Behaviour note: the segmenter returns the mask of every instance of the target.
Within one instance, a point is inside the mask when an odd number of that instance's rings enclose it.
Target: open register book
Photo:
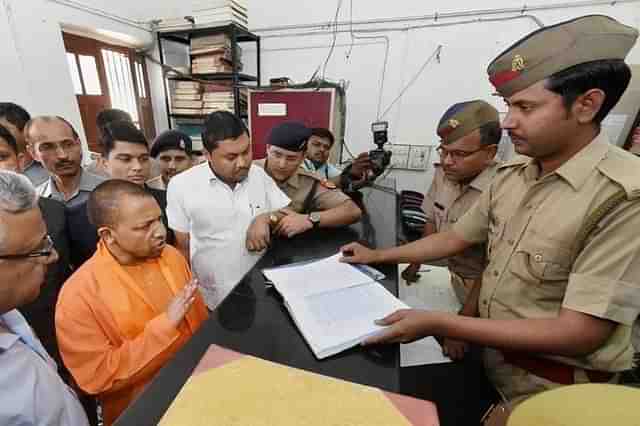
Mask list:
[[[262,271],[265,276],[282,296],[293,319],[318,360],[327,357],[359,344],[368,337],[386,328],[374,324],[374,320],[382,318],[399,309],[404,309],[409,307],[394,296],[372,277],[355,266],[339,262],[339,254],[316,261],[294,264],[266,269]]]

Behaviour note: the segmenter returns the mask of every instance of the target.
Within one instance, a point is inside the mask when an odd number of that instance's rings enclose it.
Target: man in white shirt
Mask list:
[[[207,161],[173,177],[169,183],[167,213],[170,228],[175,231],[177,248],[191,261],[193,271],[203,286],[203,295],[209,308],[213,309],[253,266],[270,243],[270,214],[289,205],[291,201],[261,167],[252,166],[252,147],[246,126],[237,116],[225,111],[219,111],[209,115],[205,123],[203,139]],[[208,292],[214,285],[217,290]]]
[[[47,232],[38,204],[38,198],[35,190],[27,178],[9,171],[0,171],[0,372],[0,424],[4,426],[49,425],[54,426],[87,426],[88,422],[85,413],[76,396],[64,383],[58,374],[56,365],[17,308],[36,299],[44,282],[47,265],[57,261],[58,255]]]

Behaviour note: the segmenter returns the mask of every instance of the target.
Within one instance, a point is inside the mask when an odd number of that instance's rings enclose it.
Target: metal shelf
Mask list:
[[[179,30],[163,32],[158,33],[159,37],[165,39],[181,43],[189,43],[190,39],[195,36],[205,36],[218,34],[223,32],[231,35],[231,33],[235,31],[236,35],[236,41],[240,43],[245,42],[255,42],[259,41],[260,37],[250,32],[246,29],[234,23],[229,23],[231,24],[207,28],[200,28]]]
[[[204,80],[214,81],[227,80],[233,80],[234,73],[212,73],[210,74],[195,74],[188,77],[176,76],[172,76],[166,77],[170,80],[181,81]],[[245,82],[258,82],[259,80],[257,76],[247,74],[239,73],[235,73],[238,81]]]
[[[161,32],[157,34],[161,64],[166,65],[163,44],[164,40],[189,45],[193,37],[212,35],[224,33],[231,39],[231,62],[234,72],[226,73],[196,74],[189,77],[173,76],[166,76],[164,85],[166,109],[170,128],[172,127],[172,119],[176,118],[193,119],[203,119],[207,115],[171,114],[169,98],[168,80],[181,81],[190,81],[194,80],[211,81],[231,80],[232,84],[231,89],[234,94],[234,110],[236,115],[241,118],[247,118],[246,106],[243,107],[239,94],[242,83],[256,83],[256,87],[261,85],[261,78],[260,37],[234,23],[208,28],[199,28]],[[257,75],[252,75],[239,72],[240,63],[238,42],[256,42],[256,59]]]

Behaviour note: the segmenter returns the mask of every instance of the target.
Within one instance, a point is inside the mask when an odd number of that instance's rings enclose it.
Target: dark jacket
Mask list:
[[[70,260],[70,248],[65,217],[65,206],[56,200],[40,197],[39,204],[48,233],[51,237],[59,257],[57,262],[48,266],[44,283],[36,300],[26,305],[22,305],[19,309],[40,339],[43,345],[62,369],[63,366],[58,349],[55,328],[55,311],[58,295],[64,283],[71,273]]]

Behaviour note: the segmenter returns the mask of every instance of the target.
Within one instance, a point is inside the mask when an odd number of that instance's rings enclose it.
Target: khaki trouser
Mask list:
[[[517,405],[535,394],[560,387],[565,385],[556,383],[535,375],[525,370],[504,361],[504,358],[500,352],[489,348],[485,348],[484,353],[484,362],[487,375],[498,392],[508,403],[509,408],[513,409]],[[576,368],[574,374],[574,384],[590,383],[590,381],[584,369]],[[617,383],[619,376],[615,374],[609,383]]]

